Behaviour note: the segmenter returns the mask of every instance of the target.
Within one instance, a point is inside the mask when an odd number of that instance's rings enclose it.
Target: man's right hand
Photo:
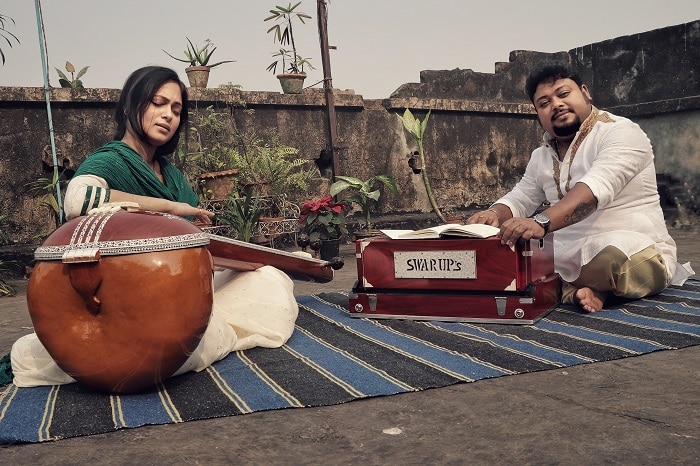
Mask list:
[[[495,210],[490,209],[482,211],[476,213],[469,218],[466,223],[469,224],[487,224],[496,227],[500,227],[500,222],[499,217]]]

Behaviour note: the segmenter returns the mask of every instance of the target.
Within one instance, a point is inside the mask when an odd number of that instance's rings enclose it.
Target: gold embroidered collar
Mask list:
[[[608,123],[616,121],[606,112],[601,112],[593,105],[591,112],[582,124],[572,144],[569,148],[568,152],[570,152],[568,176],[564,189],[566,192],[570,191],[571,173],[571,169],[576,152],[585,138],[589,135],[596,123],[600,122],[604,123]],[[558,151],[556,149],[556,139],[547,133],[545,144],[555,149],[552,154],[553,164],[553,176],[557,190],[559,199],[563,199],[564,193],[560,185],[560,164]]]

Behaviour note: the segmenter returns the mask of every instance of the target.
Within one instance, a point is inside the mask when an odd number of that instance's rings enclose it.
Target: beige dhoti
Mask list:
[[[562,302],[573,304],[576,291],[581,288],[587,287],[594,291],[601,293],[611,293],[616,296],[625,298],[636,299],[660,293],[667,287],[671,280],[667,273],[667,269],[663,259],[654,246],[648,247],[629,257],[622,251],[614,246],[608,246],[602,250],[586,264],[581,267],[581,272],[578,278],[570,283],[562,281]]]

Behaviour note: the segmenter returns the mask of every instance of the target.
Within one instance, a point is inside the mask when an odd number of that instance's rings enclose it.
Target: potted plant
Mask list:
[[[19,46],[20,42],[16,35],[9,31],[5,25],[5,21],[10,22],[14,25],[16,24],[13,18],[2,14],[0,14],[0,36],[3,40],[10,48],[13,46],[13,42],[16,42]],[[6,60],[5,55],[1,47],[0,50],[0,59],[3,66]]]
[[[199,193],[202,198],[208,200],[225,200],[236,186],[235,179],[239,173],[235,166],[235,162],[239,157],[232,141],[223,137],[226,131],[226,121],[222,118],[224,114],[214,111],[213,106],[209,106],[193,120],[193,124],[187,128],[186,137],[181,138],[178,146],[171,159],[176,166],[183,172],[195,191]]]
[[[167,55],[176,60],[190,64],[185,70],[191,87],[206,88],[208,83],[209,75],[211,69],[222,64],[234,62],[236,60],[227,60],[218,62],[213,64],[209,64],[210,59],[217,47],[209,39],[205,40],[205,45],[200,48],[194,44],[189,38],[186,38],[188,43],[186,50],[184,52],[185,58],[178,58],[164,50]]]
[[[277,137],[273,137],[269,142],[264,142],[253,132],[238,135],[237,150],[231,153],[231,166],[239,169],[239,179],[241,184],[254,186],[259,196],[278,196],[285,194],[293,198],[307,191],[311,182],[319,178],[318,170],[312,162],[298,156],[299,149],[282,144]]]
[[[237,239],[245,242],[249,242],[257,235],[259,220],[262,213],[262,209],[259,198],[253,196],[252,190],[248,189],[242,198],[235,192],[228,196],[226,207],[218,216],[217,221],[218,225],[228,226],[232,230],[236,232]]]
[[[356,236],[371,236],[378,233],[372,228],[371,219],[371,206],[379,200],[381,192],[377,189],[373,189],[376,183],[381,183],[393,193],[397,195],[398,191],[395,181],[392,176],[384,175],[376,175],[364,181],[354,177],[340,176],[336,176],[337,181],[330,186],[330,195],[334,196],[346,190],[350,191],[351,195],[345,199],[349,201],[355,203],[359,206],[365,221],[365,227],[360,234],[356,233]]]
[[[59,82],[62,88],[76,88],[83,89],[84,87],[83,83],[80,78],[87,72],[89,66],[84,67],[75,75],[76,70],[74,66],[68,61],[66,61],[65,68],[68,73],[70,73],[71,77],[72,78],[68,79],[67,75],[57,68],[54,68],[59,76]]]
[[[336,202],[330,195],[319,200],[305,201],[302,206],[300,213],[299,224],[301,233],[306,234],[310,244],[320,241],[319,247],[322,259],[329,260],[339,255],[339,244],[341,236],[348,234],[345,215],[349,208],[348,204],[344,201]]]
[[[284,93],[291,94],[298,94],[302,92],[304,80],[306,76],[304,69],[305,65],[310,69],[314,69],[308,58],[303,58],[297,51],[293,29],[293,19],[295,18],[304,25],[306,19],[311,19],[310,15],[295,10],[302,2],[293,5],[289,3],[287,7],[278,5],[270,11],[271,15],[264,19],[264,21],[274,20],[278,23],[268,29],[266,33],[273,33],[273,40],[283,46],[273,56],[277,58],[266,69],[276,75],[280,82]],[[277,75],[277,69],[281,62],[281,73]],[[291,46],[291,50],[284,48],[286,46]]]

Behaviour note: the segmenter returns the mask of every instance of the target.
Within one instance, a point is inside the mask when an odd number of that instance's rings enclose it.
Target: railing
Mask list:
[[[257,198],[261,205],[262,212],[258,226],[258,235],[270,243],[271,247],[275,247],[275,240],[283,235],[292,235],[296,239],[300,214],[300,209],[298,205],[288,200],[286,194],[276,196],[261,196]],[[219,215],[226,211],[228,200],[206,200],[201,203],[202,207],[216,214],[213,226],[203,227],[204,231],[218,235],[237,239],[237,232],[227,225],[217,224],[216,219]]]

